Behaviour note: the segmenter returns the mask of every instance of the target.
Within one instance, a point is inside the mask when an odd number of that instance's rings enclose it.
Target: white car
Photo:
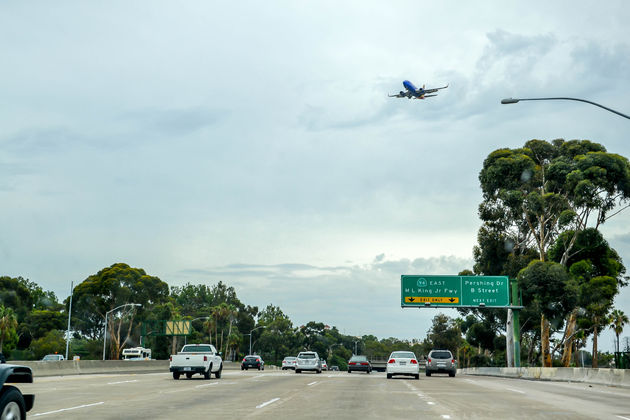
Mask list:
[[[65,357],[63,355],[57,354],[48,354],[43,357],[42,361],[61,361],[65,360]]]
[[[323,360],[322,363],[322,370],[323,370],[327,371],[328,369],[327,363],[326,360]]]
[[[395,375],[403,375],[412,376],[419,380],[419,365],[418,360],[413,352],[407,351],[395,351],[390,354],[387,365],[386,370],[387,379],[391,379]]]
[[[287,356],[289,357],[285,357],[282,361],[282,370],[291,369],[295,370],[296,362],[297,357],[293,357]]]
[[[308,351],[298,353],[296,361],[295,372],[300,373],[303,371],[314,371],[319,374],[322,372],[322,365],[321,360],[316,352]]]

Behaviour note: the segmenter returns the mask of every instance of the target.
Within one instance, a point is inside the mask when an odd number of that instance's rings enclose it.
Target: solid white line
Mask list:
[[[312,382],[306,385],[309,386],[313,385],[317,383],[317,381],[313,381],[315,382]]]
[[[275,398],[273,399],[268,401],[261,404],[255,407],[257,408],[261,408],[273,403],[281,399],[279,398]]]
[[[630,418],[625,417],[618,415],[617,416],[617,417],[622,419],[625,420],[630,420]]]
[[[88,404],[74,407],[61,409],[42,413],[34,414],[33,413],[33,417],[40,416],[57,413],[67,411],[93,406],[100,405],[104,404],[104,402],[97,402],[99,403]]]
[[[526,394],[526,392],[510,388],[506,388],[507,390],[518,393],[525,394]]]
[[[442,418],[449,419],[451,418],[450,415],[441,415]]]
[[[435,402],[433,402],[429,401],[429,402],[426,403],[430,405],[435,405]]]
[[[113,382],[107,384],[109,385],[118,384],[127,383],[138,382],[138,380],[127,380],[129,381],[125,381]]]

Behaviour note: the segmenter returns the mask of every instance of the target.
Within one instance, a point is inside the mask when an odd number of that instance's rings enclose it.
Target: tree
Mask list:
[[[598,368],[598,336],[600,332],[600,327],[604,326],[607,320],[607,316],[612,304],[614,296],[618,293],[617,282],[615,278],[608,276],[599,276],[591,279],[580,286],[580,304],[586,311],[586,320],[590,321],[591,327],[593,330],[593,368]]]
[[[427,338],[432,344],[432,348],[445,349],[450,350],[453,354],[457,354],[457,351],[460,346],[462,341],[460,328],[458,322],[443,314],[437,314],[432,321],[432,325],[427,334]]]
[[[483,201],[478,210],[483,223],[482,229],[509,245],[514,255],[522,255],[535,246],[540,261],[546,261],[548,249],[565,230],[573,233],[565,238],[564,251],[558,262],[564,266],[572,254],[577,235],[589,226],[591,220],[596,229],[608,219],[618,213],[613,211],[617,205],[625,203],[630,197],[630,165],[625,157],[606,152],[602,145],[585,140],[566,141],[559,139],[551,143],[540,140],[530,140],[520,149],[502,149],[494,151],[486,158],[479,176],[483,194]],[[548,337],[550,327],[542,318],[541,327],[541,337]],[[543,357],[544,366],[550,366],[551,358]],[[541,351],[545,355],[550,353],[544,338],[546,348]]]
[[[18,324],[17,320],[17,316],[13,309],[0,304],[0,353],[4,352],[3,351],[3,347],[4,341],[13,338],[16,334],[16,329]]]
[[[147,306],[165,302],[168,298],[169,292],[168,285],[157,277],[147,275],[143,269],[133,268],[123,263],[116,263],[87,278],[74,289],[74,298],[76,303],[73,307],[73,325],[84,335],[91,338],[101,337],[106,313],[119,306],[131,303],[135,303],[143,305],[140,309],[134,309],[141,317]],[[134,316],[120,316],[116,313],[112,313],[108,318],[108,325],[112,354],[115,359],[119,358],[122,348],[129,338],[134,326],[133,320]],[[129,308],[120,308],[124,310]]]
[[[616,337],[616,352],[620,352],[620,348],[619,337],[623,330],[625,325],[630,322],[628,316],[621,310],[616,309],[612,311],[609,319],[610,323],[610,328],[614,330]]]
[[[62,354],[65,350],[65,331],[53,330],[47,332],[44,336],[34,340],[31,344],[31,348],[37,360],[48,354]]]

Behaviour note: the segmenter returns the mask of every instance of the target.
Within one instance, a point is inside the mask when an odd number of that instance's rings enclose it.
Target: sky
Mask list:
[[[478,178],[484,160],[494,149],[519,147],[531,139],[586,139],[603,144],[609,151],[630,157],[630,120],[579,101],[550,101],[500,105],[502,97],[581,97],[630,115],[630,9],[625,1],[527,1],[432,2],[408,1],[292,1],[186,2],[113,0],[106,2],[54,1],[4,1],[0,9],[0,275],[28,278],[65,300],[74,284],[119,261],[140,268],[172,285],[227,283],[247,305],[278,305],[298,327],[310,321],[324,322],[349,335],[424,339],[437,312],[457,316],[454,310],[400,308],[401,274],[454,274],[473,267],[472,252],[480,222],[476,211],[482,198]],[[630,267],[630,209],[603,225],[605,237]],[[401,89],[406,78],[418,86],[450,86],[425,101],[387,98]],[[616,299],[616,307],[630,314],[630,291],[626,287]],[[614,334],[607,330],[600,336],[599,349],[612,350]]]

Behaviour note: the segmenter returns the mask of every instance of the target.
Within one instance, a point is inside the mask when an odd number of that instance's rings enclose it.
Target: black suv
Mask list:
[[[434,349],[429,353],[425,370],[426,376],[431,376],[432,373],[448,373],[450,377],[455,377],[457,366],[452,354],[449,350],[442,350]]]
[[[260,356],[256,355],[246,355],[242,361],[241,366],[241,370],[247,370],[250,368],[255,368],[259,370],[264,370],[264,362]]]

